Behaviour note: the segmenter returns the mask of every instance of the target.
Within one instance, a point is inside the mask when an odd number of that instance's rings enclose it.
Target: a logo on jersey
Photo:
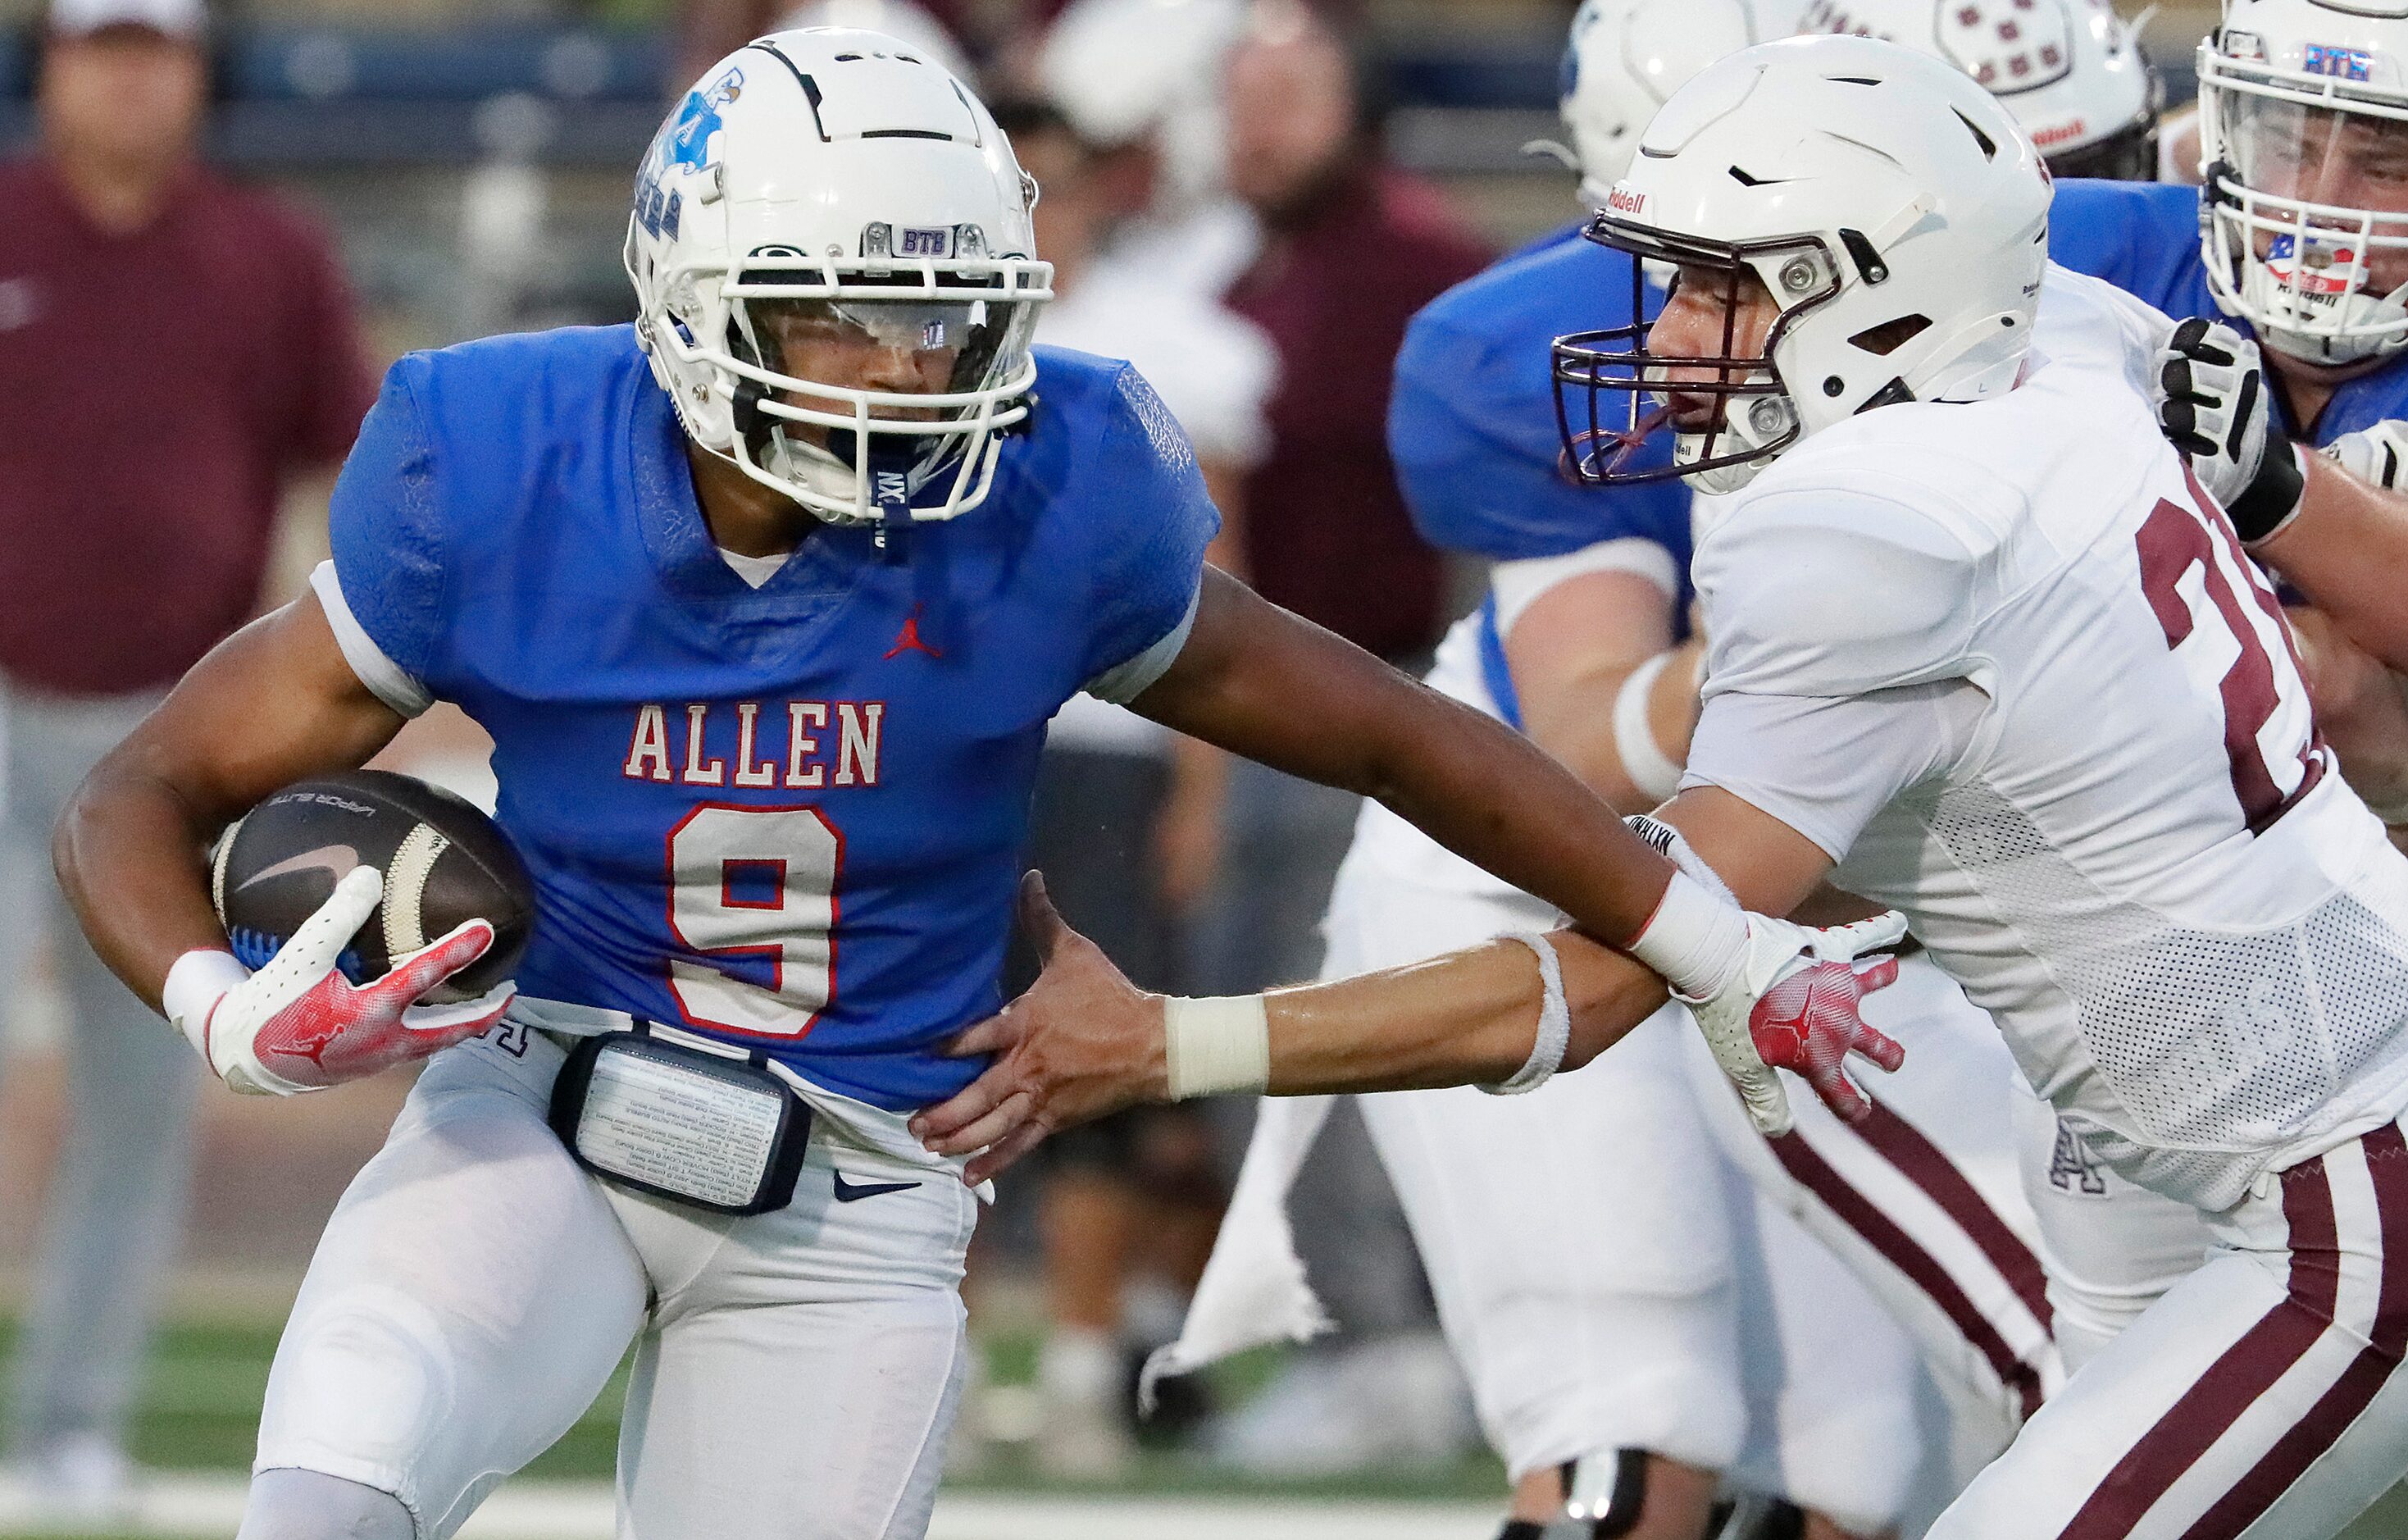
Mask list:
[[[2358,255],[2354,246],[2310,235],[2302,251],[2296,236],[2287,233],[2275,236],[2266,259],[2267,271],[2282,285],[2304,295],[2337,296],[2348,294],[2355,288]]]
[[[2091,1152],[2073,1130],[2059,1118],[2049,1170],[2049,1180],[2053,1186],[2068,1194],[2086,1197],[2105,1197],[2107,1190],[2103,1163]]]
[[[910,613],[907,616],[893,646],[882,655],[882,659],[891,659],[908,652],[919,652],[935,658],[942,658],[942,652],[922,640],[919,629],[920,606],[915,605]]]
[[[2355,81],[2367,81],[2371,76],[2372,55],[2366,50],[2333,45],[2307,44],[2304,49],[2301,67],[2303,72]]]

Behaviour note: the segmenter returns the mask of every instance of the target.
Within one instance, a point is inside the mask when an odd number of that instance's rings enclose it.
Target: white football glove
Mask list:
[[[1749,912],[1742,963],[1720,991],[1698,999],[1683,996],[1726,1076],[1738,1090],[1756,1129],[1769,1138],[1788,1132],[1794,1121],[1777,1070],[1788,1070],[1805,1078],[1828,1108],[1844,1121],[1857,1122],[1870,1114],[1871,1103],[1842,1067],[1849,1054],[1861,1054],[1885,1071],[1896,1072],[1903,1062],[1904,1048],[1861,1020],[1858,1009],[1863,997],[1894,982],[1899,965],[1895,956],[1859,957],[1897,944],[1906,934],[1905,917],[1894,911],[1843,927],[1816,929]]]
[[[1862,1021],[1857,1009],[1863,997],[1894,982],[1898,963],[1893,957],[1859,957],[1898,943],[1906,933],[1905,919],[1894,912],[1840,928],[1818,929],[1740,910],[1727,887],[1673,827],[1642,813],[1625,821],[1679,870],[1656,912],[1628,951],[1670,982],[1676,998],[1688,1005],[1720,1067],[1740,1093],[1754,1125],[1768,1138],[1788,1132],[1794,1121],[1777,1069],[1802,1074],[1834,1114],[1851,1123],[1870,1115],[1871,1104],[1842,1068],[1848,1054],[1861,1054],[1888,1072],[1901,1067],[1905,1050]]]
[[[2296,449],[2272,424],[2269,390],[2258,345],[2229,325],[2193,317],[2177,324],[2156,357],[2154,394],[2162,433],[2185,456],[2202,488],[2224,509],[2243,540],[2253,543],[2270,537],[2297,512],[2305,485]]]
[[[507,982],[474,1000],[437,1007],[415,1004],[427,991],[483,956],[494,941],[494,928],[481,918],[466,923],[425,947],[396,959],[384,977],[355,987],[340,972],[337,959],[382,898],[382,878],[375,869],[360,868],[343,877],[329,899],[257,972],[249,971],[226,950],[199,948],[178,958],[163,989],[163,1010],[230,1088],[246,1094],[293,1095],[354,1080],[429,1055],[491,1029],[514,998],[515,986]]]
[[[2319,452],[2358,478],[2386,490],[2401,490],[2404,470],[2408,470],[2408,423],[2391,419],[2338,438]]]

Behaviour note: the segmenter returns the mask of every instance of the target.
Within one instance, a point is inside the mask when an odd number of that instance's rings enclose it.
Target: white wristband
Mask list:
[[[1653,687],[1674,655],[1668,650],[1646,660],[1627,676],[1617,692],[1612,715],[1614,744],[1626,776],[1641,793],[1660,802],[1678,792],[1684,768],[1663,754],[1648,720]]]
[[[1720,992],[1742,966],[1748,940],[1747,916],[1727,895],[1717,894],[1684,872],[1676,871],[1651,918],[1625,950],[1665,979],[1677,996],[1692,1001],[1710,998]]]
[[[1168,1095],[1175,1101],[1229,1091],[1266,1089],[1268,1079],[1268,1041],[1266,1001],[1261,994],[1238,997],[1169,997],[1165,1000],[1166,1063]]]
[[[229,951],[214,948],[196,948],[178,957],[162,986],[161,1011],[206,1060],[209,1056],[204,1031],[210,1011],[226,992],[251,976],[251,972]]]
[[[1547,1082],[1560,1068],[1569,1047],[1570,1024],[1558,956],[1548,937],[1539,932],[1512,932],[1500,938],[1519,942],[1530,949],[1538,961],[1542,984],[1542,999],[1536,1038],[1529,1057],[1514,1074],[1501,1083],[1482,1086],[1478,1088],[1492,1095],[1514,1095],[1527,1092]]]

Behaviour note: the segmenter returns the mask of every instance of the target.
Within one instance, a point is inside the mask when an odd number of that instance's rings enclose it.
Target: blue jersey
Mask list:
[[[2065,266],[2109,281],[2176,320],[2199,317],[2221,321],[2245,333],[2253,333],[2246,320],[2223,312],[2209,290],[2200,245],[2199,190],[2176,185],[2074,179],[2057,182],[2049,233],[2051,259]],[[2384,420],[2408,417],[2408,354],[2401,354],[2375,371],[2341,384],[2306,437],[2319,446]],[[2279,390],[2272,393],[2273,410],[2293,437],[2300,437]]]
[[[933,1052],[946,1036],[994,1011],[1034,775],[1048,720],[1068,697],[1117,667],[1173,652],[1190,617],[1215,515],[1182,432],[1130,366],[1039,348],[1037,407],[1028,431],[1005,442],[989,499],[958,520],[898,531],[890,560],[867,528],[823,526],[757,591],[722,559],[695,501],[680,425],[626,326],[494,338],[395,364],[342,475],[331,509],[336,580],[358,629],[425,695],[456,702],[493,736],[499,822],[524,856],[537,886],[538,923],[517,981],[527,996],[627,1012],[766,1050],[830,1089],[895,1110],[949,1096],[979,1068]]]
[[[1664,546],[1684,578],[1677,612],[1685,613],[1690,550],[1689,495],[1677,481],[1606,491],[1574,484],[1558,468],[1561,447],[1551,372],[1551,344],[1559,334],[1630,324],[1632,257],[1581,237],[1577,224],[1534,243],[1442,294],[1413,317],[1398,355],[1388,423],[1389,448],[1408,506],[1423,537],[1438,548],[1504,560],[1565,554],[1605,540],[1635,537]],[[1503,719],[1519,727],[1518,703],[1495,626],[1493,599],[1481,625],[1484,675]]]

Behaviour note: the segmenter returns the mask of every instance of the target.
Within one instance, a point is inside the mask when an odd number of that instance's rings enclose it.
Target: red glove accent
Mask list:
[[[1872,1104],[1842,1067],[1848,1054],[1860,1053],[1889,1072],[1897,1071],[1904,1060],[1902,1046],[1864,1023],[1858,1012],[1863,997],[1894,982],[1899,961],[1885,955],[1859,962],[1805,958],[1761,997],[1749,1016],[1752,1044],[1767,1066],[1792,1071],[1806,1079],[1828,1107],[1844,1121],[1856,1123],[1871,1115]]]
[[[476,919],[407,957],[380,979],[357,987],[333,970],[262,1023],[251,1040],[251,1053],[264,1070],[294,1087],[310,1090],[366,1077],[393,1066],[422,1058],[490,1029],[504,1015],[511,1000],[508,990],[454,1007],[411,1007],[422,995],[485,954],[495,935],[490,923]],[[209,1011],[211,1026],[226,997]]]

